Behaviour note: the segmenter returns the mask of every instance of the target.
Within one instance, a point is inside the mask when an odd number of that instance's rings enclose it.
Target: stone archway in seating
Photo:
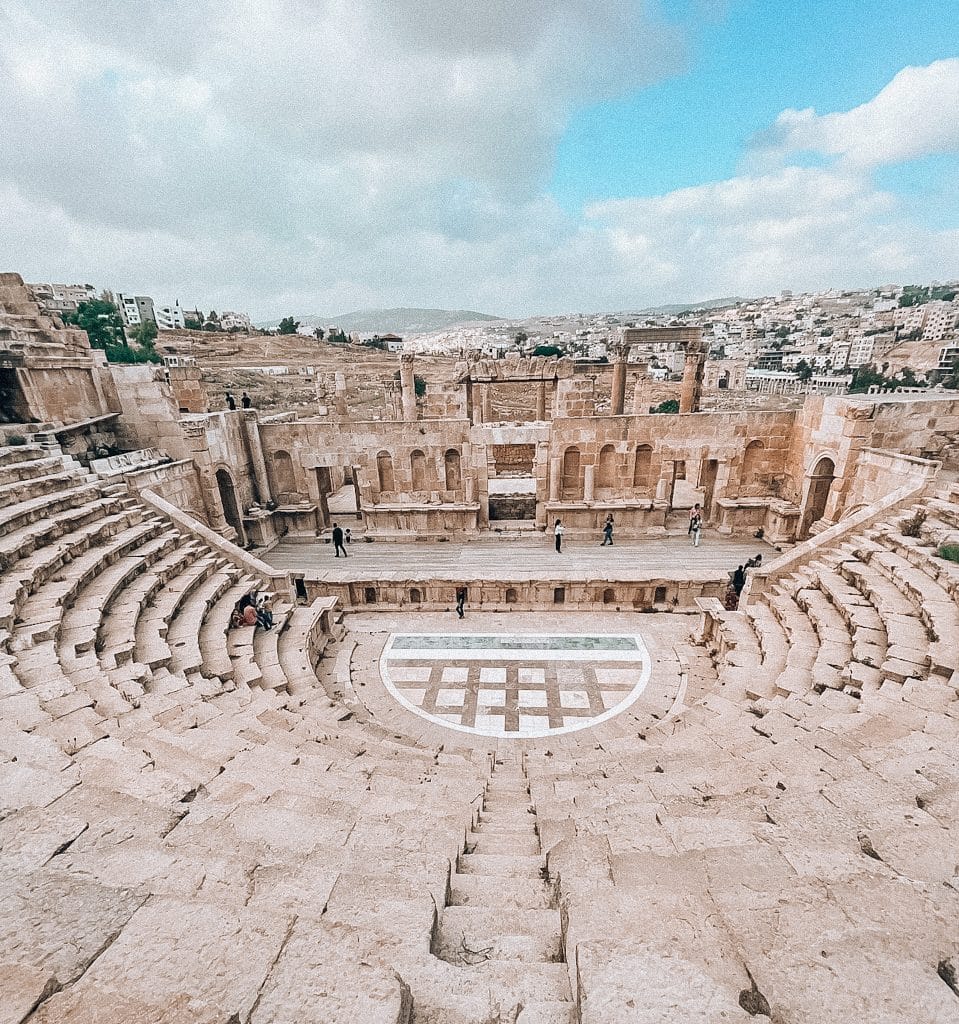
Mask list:
[[[798,540],[808,538],[812,525],[824,517],[830,491],[835,477],[835,464],[832,458],[823,455],[815,463],[807,478],[806,496],[801,516]]]
[[[226,521],[236,532],[236,542],[241,546],[245,545],[246,540],[243,528],[239,504],[237,498],[236,488],[230,472],[225,468],[218,468],[215,474],[218,490]]]

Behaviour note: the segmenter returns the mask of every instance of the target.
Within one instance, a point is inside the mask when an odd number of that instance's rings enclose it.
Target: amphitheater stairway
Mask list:
[[[434,956],[460,967],[463,999],[468,1003],[471,988],[489,989],[500,1020],[528,1024],[570,1024],[575,1019],[565,960],[561,915],[557,908],[555,884],[549,880],[538,837],[535,808],[530,800],[529,783],[519,759],[498,754],[486,785],[481,806],[450,880],[447,904],[441,912],[431,948]],[[424,1019],[432,1019],[438,1008],[420,1009]],[[414,1023],[417,1018],[417,993],[414,987]]]

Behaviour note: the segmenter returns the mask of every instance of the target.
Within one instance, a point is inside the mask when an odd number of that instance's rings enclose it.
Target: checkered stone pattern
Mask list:
[[[404,634],[391,636],[380,664],[385,684],[405,707],[438,723],[488,736],[519,737],[543,736],[580,729],[607,718],[630,705],[640,693],[649,675],[649,659],[640,637],[589,637],[570,635],[488,637]]]

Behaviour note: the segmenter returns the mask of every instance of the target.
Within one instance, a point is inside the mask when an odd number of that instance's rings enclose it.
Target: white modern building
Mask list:
[[[155,317],[157,325],[160,330],[185,329],[185,317],[177,299],[172,306],[164,306],[155,309]]]
[[[135,296],[116,293],[115,300],[125,325],[133,327],[149,321],[157,322],[152,298],[148,296]]]
[[[253,326],[250,318],[248,314],[232,311],[225,311],[220,316],[220,326],[225,331],[234,330],[234,329],[248,332],[252,332]]]

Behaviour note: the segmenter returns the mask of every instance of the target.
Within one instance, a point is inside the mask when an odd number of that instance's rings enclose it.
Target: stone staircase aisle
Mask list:
[[[471,982],[489,989],[497,1021],[519,1024],[571,1024],[576,1020],[565,960],[563,928],[554,883],[548,878],[545,857],[540,847],[536,815],[522,761],[497,755],[486,787],[482,807],[451,878],[447,905],[441,912],[432,947],[432,954],[463,969],[466,986]]]

